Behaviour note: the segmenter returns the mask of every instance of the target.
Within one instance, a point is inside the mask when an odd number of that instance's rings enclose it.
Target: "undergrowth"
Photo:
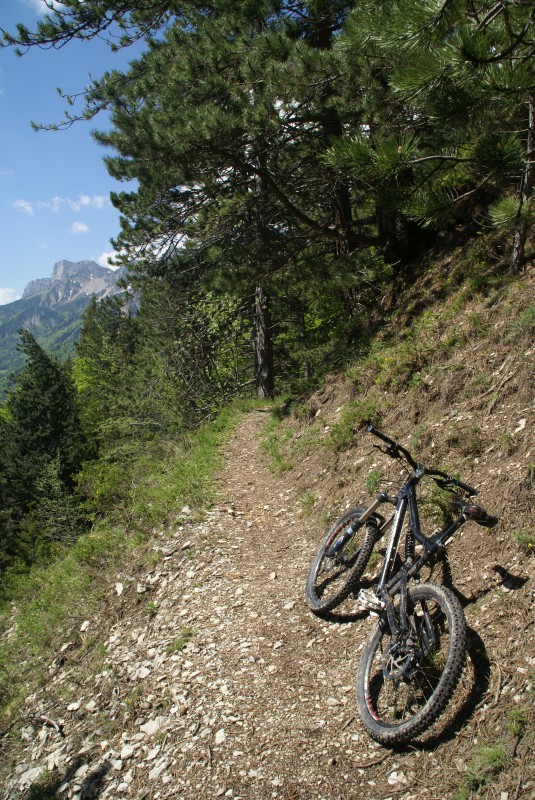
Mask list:
[[[188,505],[200,511],[213,501],[212,477],[219,463],[220,446],[228,435],[238,409],[228,409],[215,421],[173,443],[161,443],[167,453],[167,459],[150,458],[146,452],[130,465],[129,476],[131,490],[124,495],[121,514],[114,508],[113,518],[102,516],[95,524],[91,532],[82,536],[51,563],[33,566],[27,571],[12,571],[4,578],[3,601],[0,611],[0,714],[6,723],[12,718],[24,697],[44,681],[49,663],[60,645],[68,640],[75,649],[84,648],[84,641],[80,634],[80,626],[103,601],[107,588],[132,552],[148,541],[155,526],[160,530],[178,519],[183,506]]]

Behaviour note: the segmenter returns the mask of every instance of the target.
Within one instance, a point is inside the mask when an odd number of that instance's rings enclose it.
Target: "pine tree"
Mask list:
[[[476,204],[488,209],[490,202],[498,203],[490,212],[496,221],[507,219],[519,222],[529,216],[532,177],[533,115],[531,111],[535,77],[533,66],[533,17],[530,3],[480,3],[476,8],[471,2],[436,3],[425,0],[401,0],[395,3],[363,1],[354,8],[346,36],[341,38],[340,46],[351,60],[362,54],[371,66],[370,75],[380,82],[393,126],[398,128],[394,136],[378,135],[372,123],[331,153],[331,163],[364,175],[378,198],[383,187],[385,201],[421,224],[444,228],[467,217]],[[520,185],[512,215],[510,202],[501,199]],[[513,258],[517,266],[522,257],[519,250]]]
[[[30,558],[38,551],[37,541],[41,536],[39,525],[34,524],[36,518],[31,515],[36,508],[37,498],[51,498],[47,491],[54,483],[57,509],[62,498],[64,511],[71,508],[70,496],[75,493],[75,478],[88,451],[81,429],[75,391],[68,367],[45,353],[30,332],[21,329],[19,347],[26,357],[26,365],[18,376],[14,376],[14,385],[8,395],[0,428],[0,490],[2,494],[2,549],[4,553],[4,564],[17,553],[20,557],[22,551]],[[22,528],[33,533],[22,547]],[[67,536],[72,534],[72,526]]]

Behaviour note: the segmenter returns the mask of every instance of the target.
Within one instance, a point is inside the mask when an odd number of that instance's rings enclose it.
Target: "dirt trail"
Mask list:
[[[22,730],[25,752],[1,798],[32,798],[30,786],[46,769],[56,780],[58,798],[111,798],[209,800],[219,797],[248,800],[342,800],[351,798],[416,800],[453,797],[460,773],[466,766],[463,754],[473,734],[446,735],[437,743],[396,754],[375,745],[362,730],[356,714],[353,686],[361,644],[370,627],[369,619],[348,606],[339,620],[323,621],[313,616],[304,603],[303,589],[309,563],[322,531],[309,529],[289,474],[273,476],[258,440],[267,415],[257,411],[242,417],[227,447],[225,464],[219,477],[219,501],[202,523],[184,522],[174,532],[161,534],[159,561],[140,575],[120,575],[111,591],[109,619],[89,620],[82,637],[107,628],[101,673],[84,681],[68,662],[58,662],[48,691],[29,698],[28,706],[34,709],[34,721]]]

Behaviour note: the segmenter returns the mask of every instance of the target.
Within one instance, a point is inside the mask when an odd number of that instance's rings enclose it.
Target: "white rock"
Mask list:
[[[218,745],[222,744],[225,739],[225,732],[223,728],[217,731],[215,735],[215,744]]]
[[[149,720],[148,722],[141,725],[139,729],[149,736],[150,736],[157,732],[161,726],[161,721],[158,717],[158,719]]]
[[[86,632],[90,625],[90,621],[89,620],[85,620],[80,627],[80,632]]]
[[[89,769],[89,764],[86,763],[79,767],[74,774],[74,778],[77,779],[83,778],[85,776]]]
[[[121,596],[124,590],[124,587],[122,583],[118,582],[117,582],[115,586],[115,589],[118,596]]]
[[[43,770],[42,767],[35,767],[30,769],[23,773],[19,779],[19,784],[21,788],[32,784],[41,774]]]
[[[121,750],[120,757],[123,762],[132,756],[134,752],[134,747],[130,745],[125,745]]]
[[[150,771],[148,776],[149,780],[156,780],[164,770],[167,765],[167,761],[163,761],[158,764]]]

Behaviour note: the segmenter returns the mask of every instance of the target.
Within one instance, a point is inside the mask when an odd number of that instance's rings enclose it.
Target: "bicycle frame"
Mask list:
[[[373,591],[376,600],[367,597],[368,607],[373,612],[386,611],[389,626],[394,636],[405,633],[408,627],[407,606],[407,588],[409,579],[417,575],[424,565],[449,542],[458,529],[467,521],[462,513],[446,527],[427,537],[421,530],[417,503],[416,488],[426,470],[418,467],[395,497],[390,497],[385,493],[381,493],[363,516],[368,518],[381,503],[389,502],[396,506],[393,516],[381,525],[379,532],[383,534],[391,523],[391,529],[383,565],[378,581]],[[409,525],[406,535],[406,548],[405,559],[396,573],[392,574],[408,510],[409,514]],[[411,552],[407,552],[411,541],[422,545],[423,553],[415,558]],[[391,598],[400,593],[399,609],[397,615]],[[361,597],[368,593],[361,591]]]
[[[466,518],[461,514],[446,527],[431,536],[427,536],[421,531],[416,494],[416,487],[423,474],[417,473],[410,478],[396,497],[387,499],[397,504],[382,570],[374,592],[382,599],[384,594],[393,595],[397,594],[403,571],[409,579],[417,574],[433,555],[447,544],[459,528],[466,523]],[[394,576],[391,575],[398,549],[408,508],[409,514],[409,528],[407,532],[407,538],[414,537],[415,542],[423,546],[423,554],[413,559],[408,558]]]

